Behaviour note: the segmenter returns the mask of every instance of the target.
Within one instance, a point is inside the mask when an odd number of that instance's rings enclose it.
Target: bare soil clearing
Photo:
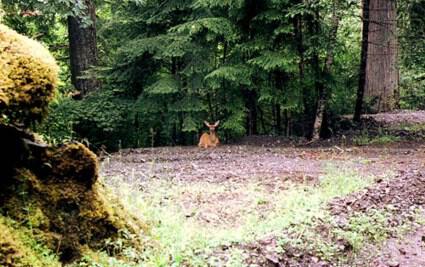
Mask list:
[[[142,194],[151,194],[156,190],[155,181],[167,181],[180,188],[179,194],[173,198],[186,215],[187,219],[211,229],[226,228],[237,228],[251,212],[266,216],[269,210],[273,209],[276,196],[294,184],[315,185],[329,168],[342,171],[350,170],[364,176],[375,176],[375,184],[369,188],[341,199],[336,199],[328,206],[334,217],[345,218],[355,211],[364,212],[371,208],[382,208],[390,204],[394,206],[394,223],[404,220],[403,211],[416,207],[425,207],[425,179],[422,171],[425,161],[424,144],[406,143],[393,145],[370,147],[347,147],[334,145],[314,148],[298,147],[234,145],[205,150],[192,147],[169,147],[149,149],[128,149],[112,155],[103,161],[101,173],[105,177],[117,177],[124,181],[137,182]],[[230,247],[223,247],[216,251],[216,257],[225,257],[231,247],[241,249],[247,257],[244,262],[256,266],[335,266],[330,262],[323,261],[317,257],[301,251],[286,250],[283,254],[276,249],[276,239],[273,235],[249,244],[235,244]],[[355,266],[393,266],[424,266],[425,251],[424,232],[421,228],[402,239],[396,238],[389,239],[382,250],[378,248],[373,260]],[[256,191],[262,191],[261,200],[254,196]]]
[[[330,203],[329,207],[334,216],[338,217],[338,221],[343,221],[347,216],[356,212],[366,212],[373,209],[391,208],[392,215],[389,219],[391,225],[400,225],[405,221],[414,220],[408,213],[417,208],[421,208],[425,207],[425,173],[420,169],[414,169],[402,170],[399,175],[392,179],[385,181],[378,180],[376,184],[362,192],[355,193],[345,198],[337,199]],[[381,251],[374,251],[377,255],[371,266],[377,266],[381,267],[388,266],[392,267],[397,266],[425,266],[425,230],[423,226],[419,226],[417,230],[412,233],[407,234],[402,238],[390,238],[383,247]],[[370,250],[374,248],[367,248]]]
[[[226,181],[239,182],[243,183],[257,178],[267,180],[273,179],[283,181],[288,180],[302,182],[306,180],[315,180],[322,173],[324,168],[330,165],[347,167],[357,171],[362,171],[366,174],[380,175],[390,171],[405,171],[411,169],[418,169],[425,160],[424,144],[405,144],[404,147],[352,147],[346,148],[335,146],[316,148],[290,147],[261,147],[241,145],[227,146],[205,150],[192,147],[169,147],[149,149],[127,149],[115,154],[103,162],[102,176],[118,176],[127,179],[136,177],[142,181],[147,181],[152,178],[174,180],[187,183],[196,182],[220,183]]]
[[[382,250],[379,256],[373,263],[374,266],[383,267],[390,266],[425,266],[425,228],[421,226],[421,228],[412,233],[405,236],[402,240],[395,238],[388,240]]]
[[[419,111],[399,110],[401,111],[396,111],[392,112],[375,114],[366,114],[361,117],[365,118],[371,118],[379,122],[392,125],[397,124],[425,124],[425,111]]]
[[[383,113],[373,114],[363,114],[361,118],[367,121],[373,120],[379,123],[386,124],[387,126],[392,125],[409,124],[416,125],[421,124],[425,124],[425,111],[421,110],[416,111],[414,110],[395,110],[397,111]],[[350,120],[354,119],[352,115],[346,115],[341,117]]]

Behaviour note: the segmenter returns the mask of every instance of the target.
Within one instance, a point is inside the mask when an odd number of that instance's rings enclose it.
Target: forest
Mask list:
[[[37,0],[0,0],[0,266],[85,266],[96,267],[119,266],[322,266],[425,267],[425,0]]]

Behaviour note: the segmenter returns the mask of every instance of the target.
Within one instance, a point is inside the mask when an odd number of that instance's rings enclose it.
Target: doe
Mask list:
[[[219,143],[219,141],[218,137],[216,133],[216,129],[218,126],[220,121],[215,122],[214,124],[210,124],[206,121],[204,121],[204,123],[209,129],[209,133],[204,133],[201,135],[198,147],[208,148],[209,147],[216,147]]]

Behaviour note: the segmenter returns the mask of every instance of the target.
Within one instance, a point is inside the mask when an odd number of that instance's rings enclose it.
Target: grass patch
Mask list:
[[[411,133],[420,133],[425,131],[425,124],[421,123],[417,123],[411,124],[404,123],[399,125],[390,127],[389,130],[402,130]]]
[[[362,135],[354,137],[352,142],[356,145],[362,146],[371,145],[382,145],[399,142],[401,139],[399,136],[387,135],[386,134],[382,135],[374,136],[370,136],[366,134],[362,134]]]
[[[261,184],[253,182],[244,185],[212,184],[195,183],[189,184],[153,179],[143,185],[124,183],[117,178],[108,177],[107,182],[115,193],[135,215],[145,222],[151,225],[151,236],[147,237],[151,247],[138,256],[144,259],[147,266],[203,266],[212,260],[209,255],[217,246],[254,241],[267,234],[281,234],[283,229],[290,229],[296,224],[298,229],[293,229],[296,233],[310,234],[309,227],[313,226],[313,221],[326,220],[329,215],[325,211],[326,203],[334,197],[343,196],[363,188],[374,180],[370,177],[362,177],[352,172],[334,168],[329,168],[326,175],[320,178],[320,182],[317,186],[293,184],[288,184],[288,189],[275,192],[271,195]],[[187,193],[191,198],[189,202],[201,202],[216,198],[218,199],[229,190],[236,194],[243,194],[242,198],[243,202],[234,204],[239,205],[243,214],[242,222],[237,225],[230,226],[225,224],[217,226],[200,223],[195,216],[203,211],[195,209],[188,214],[182,204]],[[243,260],[237,251],[233,251],[231,259],[226,263],[236,267]],[[315,243],[316,247],[320,247],[324,254],[330,254],[328,246]],[[258,206],[261,207],[273,203],[268,212],[264,214]],[[142,192],[137,188],[145,188]]]
[[[354,213],[344,225],[338,224],[330,214],[326,212],[319,217],[315,218],[308,222],[304,222],[297,225],[292,225],[285,229],[285,233],[278,238],[280,252],[284,252],[288,247],[292,250],[297,249],[304,252],[308,252],[334,264],[342,264],[346,266],[354,262],[361,251],[368,247],[378,249],[390,237],[401,237],[419,225],[423,225],[424,218],[423,211],[416,210],[404,216],[411,216],[411,220],[405,220],[399,225],[390,224],[393,217],[390,207],[378,210],[371,210],[366,213]]]

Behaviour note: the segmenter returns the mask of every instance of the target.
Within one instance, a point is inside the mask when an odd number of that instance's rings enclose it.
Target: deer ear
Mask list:
[[[210,126],[208,122],[206,121],[204,121],[204,123],[208,128]]]
[[[219,120],[215,122],[214,127],[217,127],[219,125],[220,121]]]

